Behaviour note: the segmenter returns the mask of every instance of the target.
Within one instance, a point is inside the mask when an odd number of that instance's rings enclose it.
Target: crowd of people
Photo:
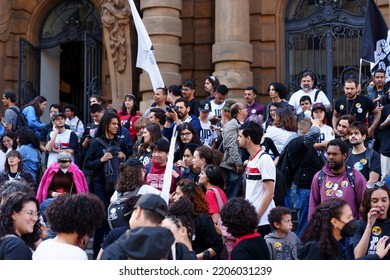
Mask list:
[[[0,259],[22,259],[26,260],[61,259],[85,260],[89,258],[85,252],[89,239],[93,236],[93,259],[112,260],[135,259],[236,260],[349,259],[390,259],[390,191],[389,187],[390,155],[390,90],[384,86],[385,71],[376,70],[366,95],[354,79],[345,79],[344,95],[333,102],[315,84],[315,72],[307,70],[299,75],[301,90],[290,94],[282,83],[274,82],[268,86],[269,101],[263,104],[257,102],[257,88],[246,86],[241,100],[230,98],[228,87],[220,83],[216,76],[207,76],[203,89],[208,93],[206,98],[197,97],[195,80],[154,90],[154,103],[142,113],[136,95],[127,93],[120,108],[105,107],[100,95],[90,96],[90,123],[82,123],[73,104],[50,104],[50,122],[46,124],[39,121],[47,105],[44,97],[38,96],[23,108],[16,106],[17,95],[9,89],[3,92],[4,116],[2,120],[0,162]],[[292,223],[296,212],[297,222]]]

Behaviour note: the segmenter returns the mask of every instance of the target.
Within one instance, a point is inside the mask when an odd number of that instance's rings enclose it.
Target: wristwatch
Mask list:
[[[208,260],[210,257],[210,251],[209,250],[205,250],[204,252],[203,250],[203,260]]]

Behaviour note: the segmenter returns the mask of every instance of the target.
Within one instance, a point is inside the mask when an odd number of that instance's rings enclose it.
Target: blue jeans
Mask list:
[[[287,190],[286,195],[284,200],[285,206],[291,210],[298,210],[299,208],[299,196],[297,192],[297,186],[293,183],[291,187],[292,188],[287,188]]]
[[[226,195],[228,200],[232,199],[232,198],[236,197],[241,189],[242,185],[242,174],[240,174],[232,170],[226,169],[224,167],[224,169],[226,176]]]
[[[308,213],[310,194],[311,190],[309,189],[299,189],[298,187],[297,192],[298,196],[299,194],[299,202],[298,219],[298,223],[297,232],[296,233],[298,237],[300,237],[304,230],[307,224],[308,220]]]

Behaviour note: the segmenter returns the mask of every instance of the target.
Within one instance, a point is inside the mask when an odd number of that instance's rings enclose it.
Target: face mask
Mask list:
[[[358,226],[358,222],[354,219],[352,220],[350,220],[347,224],[346,222],[344,226],[341,230],[341,232],[340,232],[342,237],[351,237],[356,233]]]

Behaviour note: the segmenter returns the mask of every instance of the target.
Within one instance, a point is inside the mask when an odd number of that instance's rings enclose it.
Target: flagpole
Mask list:
[[[358,83],[361,88],[362,73],[362,64],[363,60],[361,57],[360,59],[359,74],[359,82]]]

